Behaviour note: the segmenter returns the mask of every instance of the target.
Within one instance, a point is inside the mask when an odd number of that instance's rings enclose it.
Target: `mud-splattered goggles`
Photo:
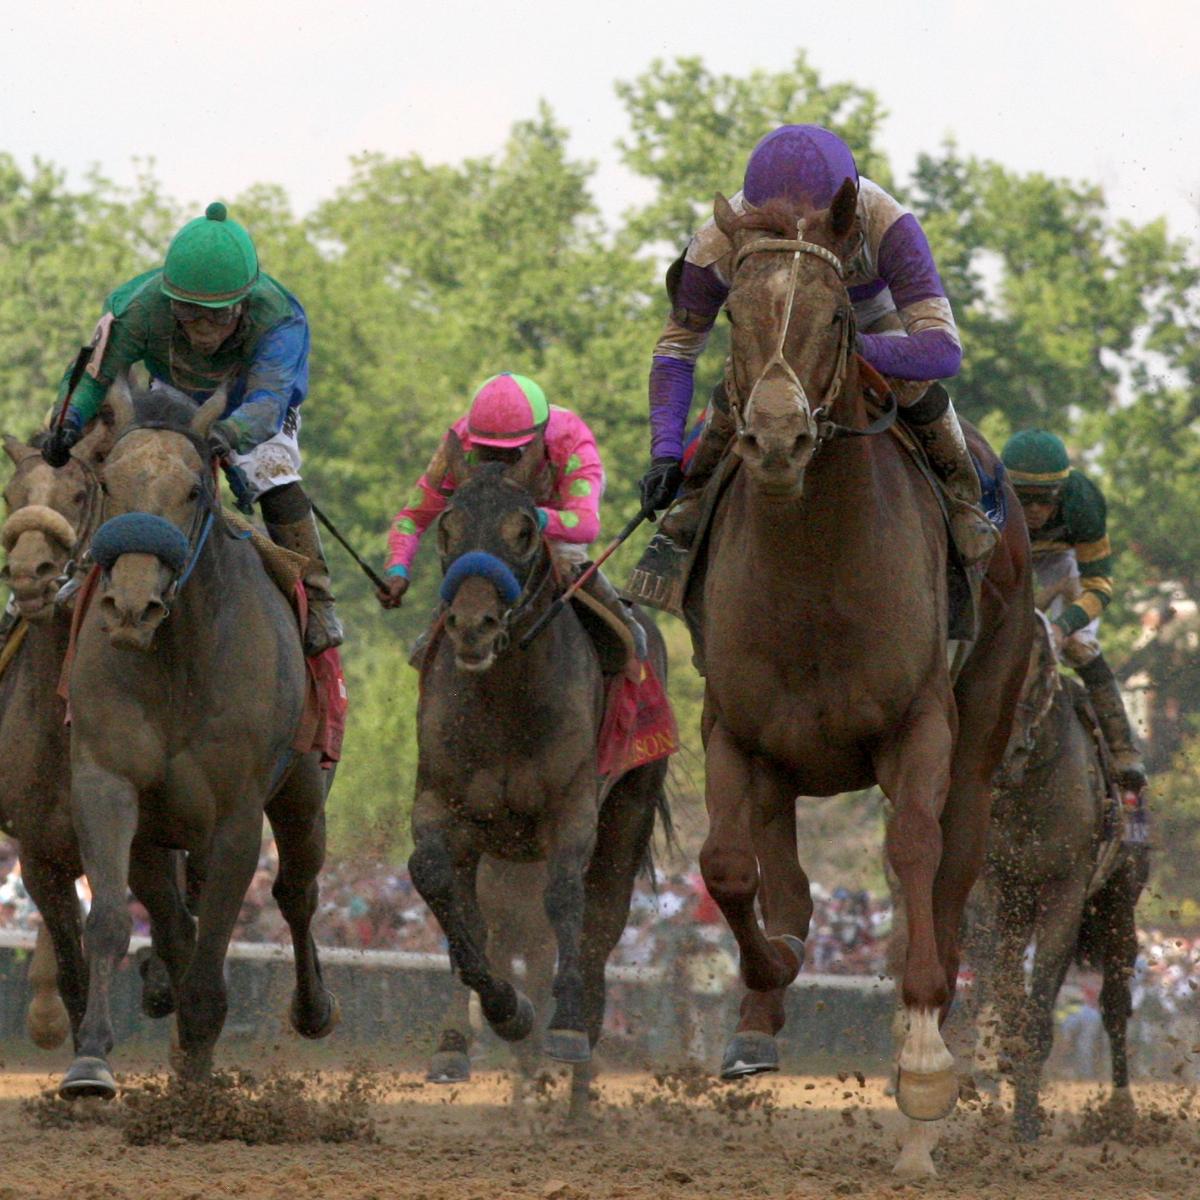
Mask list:
[[[219,308],[214,308],[179,300],[171,300],[171,311],[174,318],[182,323],[189,323],[204,319],[217,326],[224,327],[234,323],[241,311],[238,303]]]

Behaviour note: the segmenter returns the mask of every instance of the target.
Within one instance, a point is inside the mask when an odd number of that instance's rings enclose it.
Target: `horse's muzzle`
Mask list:
[[[171,580],[171,573],[153,554],[131,553],[119,557],[113,564],[103,593],[99,600],[101,626],[115,648],[145,651],[150,649],[156,631],[168,614],[169,609],[164,597]]]

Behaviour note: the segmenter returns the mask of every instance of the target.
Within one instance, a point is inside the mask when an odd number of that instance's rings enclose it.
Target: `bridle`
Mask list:
[[[870,436],[886,431],[895,423],[898,410],[894,395],[890,391],[885,399],[882,414],[863,429],[842,425],[828,418],[828,414],[843,391],[855,342],[856,327],[852,308],[843,322],[833,374],[819,404],[814,408],[809,405],[806,390],[785,357],[786,340],[795,307],[795,296],[802,255],[815,256],[834,269],[844,289],[845,268],[840,258],[832,250],[804,238],[804,219],[798,219],[796,238],[763,237],[749,241],[735,252],[732,270],[733,276],[744,260],[753,253],[784,252],[792,254],[785,308],[785,316],[774,352],[758,375],[743,405],[731,370],[726,374],[726,389],[738,434],[744,434],[758,388],[773,369],[780,371],[803,400],[813,427],[816,448],[835,438]]]
[[[108,455],[109,459],[121,441],[131,433],[144,430],[165,431],[181,435],[191,443],[204,465],[195,475],[198,489],[191,523],[186,534],[188,553],[183,565],[177,570],[163,594],[162,601],[168,613],[171,605],[192,574],[210,534],[220,505],[217,484],[217,466],[207,440],[192,430],[167,421],[148,420],[144,422],[128,425],[115,439]]]

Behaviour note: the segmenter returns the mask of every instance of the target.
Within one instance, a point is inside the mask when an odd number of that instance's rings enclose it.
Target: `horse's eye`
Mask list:
[[[194,484],[190,490],[188,496],[188,501],[194,501],[198,499],[200,495],[200,488],[198,484]]]
[[[105,495],[109,495],[109,489],[107,483],[101,480],[100,487],[101,492]]]
[[[77,492],[73,498],[73,504],[80,507],[84,502],[86,498],[86,492],[82,490]]]

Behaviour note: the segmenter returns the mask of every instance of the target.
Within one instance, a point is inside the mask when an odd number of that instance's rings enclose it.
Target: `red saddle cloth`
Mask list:
[[[600,775],[613,778],[646,764],[667,757],[678,749],[677,725],[667,694],[649,661],[640,663],[640,677],[634,680],[626,673],[619,674],[609,686],[605,716],[601,728],[598,747],[598,770]]]
[[[348,697],[339,650],[332,648],[305,660],[307,685],[303,713],[291,748],[299,753],[320,750],[322,766],[327,768],[339,761],[348,710]],[[78,593],[72,618],[71,631],[57,692],[67,703],[65,724],[71,723],[69,680],[79,630],[95,593],[100,567],[95,565]],[[307,626],[308,605],[303,583],[298,581],[291,602],[302,632]]]

